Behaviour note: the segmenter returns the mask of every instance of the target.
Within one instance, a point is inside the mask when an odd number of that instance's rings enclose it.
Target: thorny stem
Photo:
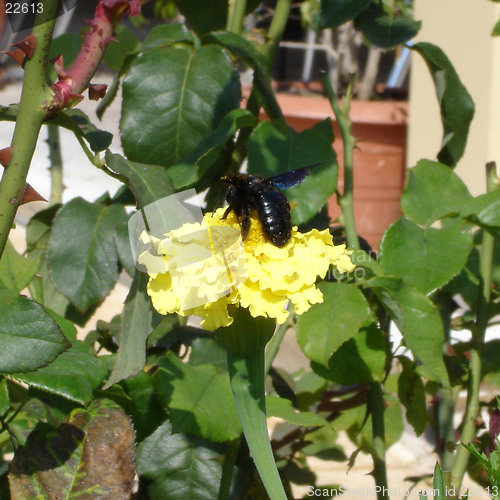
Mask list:
[[[482,365],[481,356],[488,320],[488,312],[491,295],[492,269],[494,237],[483,229],[482,243],[480,253],[480,270],[479,289],[477,309],[476,327],[472,334],[472,348],[470,352],[468,394],[461,439],[461,443],[473,443],[477,432],[477,420],[480,408],[479,397]],[[470,453],[464,446],[460,446],[457,451],[456,458],[451,473],[451,486],[460,489],[468,464]],[[499,188],[495,162],[486,163],[487,191],[490,192]]]
[[[331,83],[326,74],[321,75],[321,77],[326,93],[331,105],[341,132],[344,149],[344,192],[338,195],[338,201],[341,208],[344,220],[345,230],[348,245],[350,248],[359,249],[359,240],[356,229],[353,206],[353,154],[355,143],[352,133],[352,123],[349,116],[350,108],[350,103],[354,82],[354,75],[350,75],[350,79],[346,95],[344,98],[342,109],[332,87]]]
[[[369,384],[368,403],[372,422],[373,442],[372,446],[375,452],[373,457],[374,467],[372,474],[376,484],[379,488],[377,491],[377,498],[380,500],[388,497],[388,484],[386,462],[385,454],[386,450],[385,439],[384,410],[384,402],[382,384],[378,382],[372,382]]]
[[[50,88],[46,81],[46,67],[48,60],[48,56],[59,0],[45,0],[43,12],[37,15],[33,31],[36,41],[34,55],[25,63],[25,73],[19,111],[12,141],[12,157],[8,167],[4,171],[0,184],[0,258],[3,253],[21,199],[30,165],[35,149],[40,129],[46,114],[44,106],[51,97]]]
[[[344,192],[337,195],[342,212],[348,247],[356,249],[360,248],[355,222],[353,206],[353,154],[355,143],[352,134],[352,123],[350,119],[350,104],[354,83],[354,75],[350,75],[349,85],[341,107],[330,81],[324,73],[321,78],[327,95],[341,132],[344,150]],[[374,458],[374,467],[373,474],[376,484],[379,488],[377,495],[378,499],[385,498],[388,487],[385,453],[386,449],[385,443],[384,402],[382,384],[378,382],[371,382],[368,398],[372,423]]]
[[[48,135],[47,141],[49,148],[50,167],[51,187],[51,193],[49,202],[51,206],[57,204],[62,203],[62,197],[64,188],[63,181],[63,168],[60,144],[60,138],[58,126],[51,125],[47,125]]]

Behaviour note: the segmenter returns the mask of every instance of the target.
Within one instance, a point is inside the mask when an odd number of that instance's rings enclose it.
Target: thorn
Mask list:
[[[17,50],[9,51],[2,51],[3,53],[8,55],[21,66],[23,66],[24,61],[25,57],[25,53],[20,49],[15,49]]]
[[[0,150],[0,164],[5,168],[7,168],[10,162],[12,155],[12,149],[11,147],[7,147]]]
[[[17,47],[20,49],[25,53],[28,59],[31,59],[34,53],[36,46],[36,36],[32,34],[31,34],[22,40],[16,43],[15,43],[11,45]]]
[[[90,84],[88,89],[89,95],[89,99],[97,101],[105,96],[107,89],[107,85],[105,84]]]
[[[58,56],[50,61],[51,62],[53,63],[54,69],[59,77],[59,78],[63,78],[68,75],[67,74],[66,69],[65,71],[63,57],[62,55],[58,55]]]
[[[26,183],[24,189],[21,200],[20,205],[30,202],[35,201],[43,201],[47,202],[49,200],[47,200],[42,196],[28,183]]]

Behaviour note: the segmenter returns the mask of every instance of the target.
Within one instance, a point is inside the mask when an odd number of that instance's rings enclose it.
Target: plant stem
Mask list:
[[[225,454],[222,469],[222,473],[219,491],[218,500],[228,500],[230,497],[230,493],[236,458],[237,453],[240,445],[240,439],[237,439],[227,444],[227,451]]]
[[[378,382],[371,382],[369,386],[368,403],[372,420],[373,443],[372,446],[375,452],[374,461],[373,477],[374,477],[376,486],[380,488],[377,491],[377,499],[382,499],[387,498],[388,486],[385,452],[386,451],[385,440],[384,407],[384,401],[382,388],[382,384]]]
[[[267,34],[270,41],[262,48],[262,52],[266,55],[269,60],[270,64],[269,70],[271,70],[286,26],[292,4],[292,0],[278,0],[270,27]]]
[[[288,18],[292,4],[292,0],[278,0],[273,18],[268,33],[269,42],[265,45],[256,47],[268,58],[268,70],[271,72],[277,52]],[[239,133],[235,146],[233,157],[233,162],[240,166],[247,156],[246,147],[247,142],[252,130],[250,127],[244,127]],[[257,96],[256,88],[253,88],[248,99],[246,109],[258,117],[260,109],[260,105]],[[283,119],[282,112],[280,116],[272,116],[271,119]]]
[[[235,0],[234,5],[230,12],[228,23],[228,31],[230,31],[237,34],[241,34],[243,30],[243,23],[245,14],[246,6],[246,0]]]
[[[477,420],[480,408],[479,397],[482,365],[481,356],[488,320],[488,312],[491,295],[492,269],[494,237],[483,229],[482,245],[480,252],[480,268],[479,289],[477,309],[476,327],[472,333],[472,348],[470,352],[468,389],[467,401],[461,438],[462,443],[472,443],[477,433]],[[451,486],[460,489],[468,464],[470,453],[464,446],[460,446],[457,451],[456,458],[451,473]],[[493,161],[486,164],[487,190],[489,192],[499,188],[496,172],[496,166]]]
[[[353,154],[355,143],[352,133],[352,123],[349,116],[350,108],[350,103],[354,82],[354,75],[350,75],[350,82],[343,103],[342,109],[329,80],[325,73],[321,77],[325,90],[340,129],[342,137],[344,150],[344,192],[338,195],[338,203],[342,210],[342,214],[344,219],[345,231],[348,245],[350,248],[359,249],[359,240],[356,229],[355,222],[353,204]]]
[[[30,165],[35,149],[41,125],[46,115],[44,104],[50,100],[51,92],[46,80],[46,67],[59,0],[45,0],[43,12],[37,15],[33,32],[36,38],[36,45],[33,57],[25,62],[25,73],[19,111],[12,141],[12,157],[8,167],[4,171],[0,184],[0,258],[3,253],[18,208],[20,203]]]
[[[267,375],[278,352],[280,346],[285,334],[290,326],[289,320],[279,326],[271,339],[267,345],[265,352],[265,366],[264,373]]]
[[[62,203],[62,196],[64,188],[63,181],[63,168],[60,144],[59,128],[56,126],[48,124],[47,126],[48,132],[48,137],[47,142],[49,146],[50,169],[51,183],[51,191],[49,203],[51,205]]]

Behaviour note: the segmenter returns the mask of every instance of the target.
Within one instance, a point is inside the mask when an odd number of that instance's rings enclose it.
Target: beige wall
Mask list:
[[[490,34],[496,22],[500,17],[500,4],[485,0],[415,0],[415,19],[422,20],[422,28],[415,41],[424,41],[434,43],[444,50],[474,100],[476,109],[470,132],[465,154],[455,170],[467,184],[474,196],[485,192],[484,164],[488,161],[496,161],[500,171],[500,37],[492,38]],[[418,54],[413,53],[410,83],[410,119],[409,124],[407,165],[412,168],[420,158],[435,159],[440,147],[442,136],[442,127],[433,83],[426,65]]]

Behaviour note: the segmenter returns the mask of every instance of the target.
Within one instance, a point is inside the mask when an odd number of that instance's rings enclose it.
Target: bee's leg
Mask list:
[[[218,209],[222,202],[222,200],[218,200],[216,203],[212,212],[212,216],[210,217],[213,217],[217,209]]]
[[[229,214],[233,208],[230,204],[226,209],[222,217],[220,218],[222,219],[226,219]]]
[[[248,207],[244,205],[245,206],[242,206],[241,212],[242,218],[240,223],[241,225],[241,230],[242,242],[243,240],[244,242],[248,235],[251,226],[250,211]]]

